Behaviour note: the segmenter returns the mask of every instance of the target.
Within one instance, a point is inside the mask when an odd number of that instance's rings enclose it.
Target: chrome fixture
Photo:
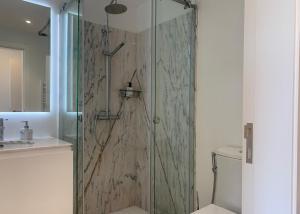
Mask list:
[[[244,137],[246,140],[246,163],[251,164],[253,163],[253,129],[253,123],[247,123],[244,127]]]
[[[108,24],[106,28],[102,30],[102,34],[105,46],[103,53],[106,59],[105,58],[106,70],[106,107],[105,111],[102,111],[96,115],[96,119],[99,120],[116,120],[120,118],[119,115],[113,115],[110,110],[111,102],[111,75],[112,69],[111,71],[112,63],[112,58],[125,44],[125,42],[121,42],[116,48],[111,51],[110,52],[109,45],[109,29]]]
[[[140,95],[142,92],[142,90],[129,90],[125,88],[123,89],[118,90],[120,91],[120,96],[124,98],[136,98],[140,97]]]
[[[118,115],[112,115],[111,112],[102,111],[96,115],[96,119],[99,120],[110,120],[108,121],[112,120],[116,120],[120,119],[120,115],[116,114]]]
[[[123,42],[119,44],[114,50],[110,52],[106,51],[103,52],[104,55],[110,57],[114,56],[125,44],[124,42]]]
[[[4,141],[4,132],[5,126],[4,125],[4,121],[8,119],[0,118],[0,141]]]
[[[172,0],[180,4],[184,5],[184,9],[192,8],[193,9],[197,9],[197,5],[196,4],[192,4],[191,0]]]
[[[109,36],[110,31],[108,21],[108,14],[121,14],[126,12],[128,8],[124,5],[118,3],[117,0],[112,0],[109,5],[105,6],[105,10],[107,14],[107,24],[105,29],[102,29],[102,35],[104,43],[104,49],[103,54],[105,57],[105,61],[106,67],[105,65],[106,73],[106,107],[105,111],[102,111],[97,114],[96,117],[97,120],[116,120],[120,118],[119,114],[115,115],[111,113],[110,109],[111,103],[111,78],[112,68],[111,70],[112,64],[112,58],[125,44],[125,42],[121,42],[116,48],[111,51],[110,49]]]
[[[105,9],[106,13],[111,14],[115,14],[113,15],[125,13],[127,11],[127,7],[125,5],[121,4],[118,3],[117,0],[112,0],[110,4],[105,7]]]

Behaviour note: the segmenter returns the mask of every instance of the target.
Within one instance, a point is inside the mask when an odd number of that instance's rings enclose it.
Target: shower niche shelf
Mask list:
[[[140,96],[142,92],[141,90],[132,90],[124,89],[120,89],[120,96],[126,98],[136,98],[140,97]]]
[[[96,115],[96,119],[99,120],[116,120],[120,119],[120,115],[114,115],[109,112],[108,114],[106,111],[102,111]]]

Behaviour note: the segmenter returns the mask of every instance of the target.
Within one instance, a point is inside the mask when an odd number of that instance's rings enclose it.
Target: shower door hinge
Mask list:
[[[252,164],[253,162],[253,123],[247,123],[244,127],[244,137],[246,140],[246,163]]]
[[[77,120],[81,122],[83,122],[83,118],[82,114],[78,114],[77,116]]]
[[[154,117],[153,121],[154,125],[155,123],[156,125],[160,123],[160,118],[158,117]]]

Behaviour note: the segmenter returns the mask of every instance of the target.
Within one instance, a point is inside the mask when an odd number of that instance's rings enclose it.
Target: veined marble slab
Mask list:
[[[112,28],[109,37],[110,49],[113,49],[122,42],[126,43],[112,58],[111,81],[111,114],[120,114],[120,119],[113,121],[106,121],[96,120],[96,115],[100,112],[105,110],[106,104],[106,82],[105,57],[103,54],[105,47],[105,41],[103,33],[104,26],[91,23],[92,22],[85,22],[84,75],[84,131],[84,184],[85,212],[89,214],[108,214],[118,210],[132,206],[137,206],[147,210],[149,198],[149,168],[148,147],[150,140],[150,118],[151,72],[150,68],[151,62],[149,56],[151,56],[150,45],[150,31],[146,32],[142,35]],[[127,99],[120,97],[119,90],[126,87],[130,80],[133,84],[133,88],[143,90],[140,98],[135,98]]]
[[[160,24],[156,28],[156,56],[155,60],[156,66],[156,103],[156,113],[160,120],[155,129],[155,165],[153,170],[155,171],[155,189],[154,193],[155,203],[155,211],[159,214],[189,214],[191,210],[190,206],[193,199],[193,185],[192,181],[193,171],[193,156],[191,152],[194,148],[192,131],[193,129],[193,120],[194,90],[193,82],[194,76],[193,53],[193,32],[192,13],[188,13],[171,20]]]
[[[151,112],[151,30],[137,34],[111,28],[110,39],[110,48],[112,49],[124,41],[126,45],[118,51],[112,59],[111,113],[120,115],[120,119],[113,121],[100,121],[95,119],[98,113],[105,110],[106,103],[106,80],[104,48],[103,26],[85,21],[84,38],[84,123],[84,183],[85,213],[92,214],[108,214],[127,207],[136,206],[149,210],[150,154],[150,144],[152,119]],[[185,15],[161,24],[157,28],[156,84],[156,112],[160,118],[160,123],[156,128],[155,157],[155,175],[155,188],[156,210],[158,214],[188,214],[193,186],[190,175],[193,177],[190,152],[193,148],[193,144],[191,131],[193,122],[192,112],[193,98],[193,63],[192,22],[192,14]],[[126,87],[129,81],[133,82],[133,87],[143,91],[141,97],[137,99],[124,99],[119,96],[119,89]]]

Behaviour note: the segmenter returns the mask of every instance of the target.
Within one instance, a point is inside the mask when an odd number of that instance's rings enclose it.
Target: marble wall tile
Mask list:
[[[155,195],[155,208],[157,214],[178,214],[189,213],[189,205],[192,194],[190,180],[191,173],[190,150],[193,144],[190,139],[192,124],[190,108],[194,103],[191,91],[192,84],[193,54],[191,38],[192,14],[187,14],[161,24],[157,27],[156,40],[157,55],[155,60],[156,66],[156,110],[161,122],[157,125],[155,136],[151,136],[151,104],[152,100],[151,77],[151,31],[147,30],[137,34],[115,29],[110,33],[110,45],[112,49],[122,42],[127,44],[112,58],[112,78],[111,111],[115,114],[120,113],[120,119],[115,121],[103,121],[95,120],[96,114],[105,109],[106,83],[104,47],[102,32],[103,26],[85,22],[84,61],[84,133],[84,182],[85,214],[105,214],[134,205],[149,211],[150,184],[150,152],[154,155],[155,165],[151,169],[155,174],[155,189],[151,190]],[[119,89],[126,87],[131,79],[134,87],[143,91],[140,97],[136,99],[124,99],[119,96]],[[154,151],[150,151],[150,141],[155,138]]]
[[[85,22],[85,34],[84,49],[85,53],[84,64],[84,81],[85,85],[84,106],[84,180],[85,214],[106,214],[134,205],[148,210],[148,188],[147,182],[149,170],[148,163],[149,127],[149,103],[144,96],[149,87],[147,75],[150,75],[150,68],[146,70],[146,63],[137,61],[149,60],[142,57],[146,55],[140,53],[147,50],[144,39],[149,39],[149,37],[140,38],[137,34],[123,31],[118,29],[111,29],[110,38],[110,49],[113,49],[122,42],[125,42],[125,46],[120,49],[112,59],[112,65],[111,110],[112,114],[119,114],[121,119],[113,121],[107,121],[95,120],[97,113],[105,110],[106,100],[106,87],[105,58],[103,54],[104,44],[102,33],[103,26],[94,24],[89,22]],[[131,79],[135,88],[143,90],[140,98],[127,99],[120,97],[119,90],[126,87]],[[143,47],[137,48],[138,44],[143,44]]]
[[[150,210],[150,152],[151,130],[152,119],[151,112],[151,48],[151,30],[147,30],[142,32],[137,35],[137,69],[136,78],[134,78],[134,84],[143,91],[142,95],[138,101],[138,112],[143,112],[143,114],[135,114],[136,120],[137,132],[139,133],[137,136],[137,160],[138,166],[137,170],[138,188],[139,194],[141,197],[141,207],[146,210]]]
[[[192,13],[187,14],[158,25],[156,35],[156,89],[156,114],[160,118],[160,122],[156,127],[155,142],[155,207],[156,213],[167,214],[186,214],[190,213],[189,206],[192,193],[192,186],[190,183],[190,176],[193,176],[192,165],[190,160],[191,150],[193,146],[191,139],[191,117],[190,106],[194,105],[191,78],[193,78],[193,44],[191,39],[194,32],[191,31],[193,25],[192,20]]]

